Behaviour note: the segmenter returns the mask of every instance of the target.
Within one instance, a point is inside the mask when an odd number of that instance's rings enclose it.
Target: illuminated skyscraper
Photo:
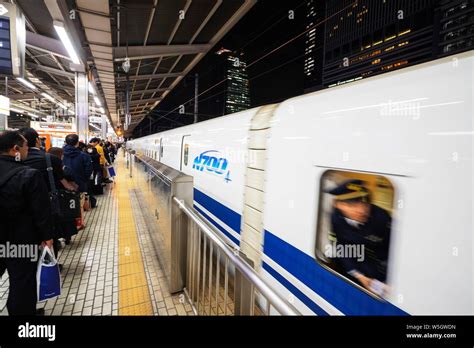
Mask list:
[[[304,64],[305,84],[305,88],[311,88],[316,89],[322,87],[322,75],[324,44],[324,29],[325,1],[317,0],[308,0],[306,3],[306,30],[308,30],[305,35],[305,55]]]
[[[474,0],[360,0],[355,3],[351,0],[327,0],[325,12],[324,49],[321,78],[322,83],[314,83],[308,79],[307,91],[316,90],[322,87],[331,87],[428,61],[447,55],[461,52],[473,48],[474,16]]]
[[[225,88],[225,99],[224,114],[229,114],[249,109],[250,107],[250,100],[249,83],[247,73],[247,67],[246,62],[242,59],[242,55],[238,55],[231,51],[226,49],[221,49],[216,53],[225,59],[224,64],[225,69],[224,73],[227,80]]]

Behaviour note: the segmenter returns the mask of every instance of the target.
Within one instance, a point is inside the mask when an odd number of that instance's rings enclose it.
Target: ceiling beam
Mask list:
[[[132,80],[141,80],[154,79],[171,78],[175,77],[184,76],[184,72],[179,72],[177,73],[168,73],[148,74],[144,75],[130,76],[129,79]],[[126,76],[122,76],[117,79],[117,81],[122,82],[126,81]]]
[[[162,100],[160,99],[162,98],[155,98],[151,99],[135,100],[130,101],[129,106],[130,104],[130,106],[143,104],[147,103],[151,103]]]
[[[48,53],[70,60],[67,52],[64,46],[60,40],[55,39],[29,31],[26,31],[26,46],[34,49],[39,51]]]
[[[158,88],[154,89],[150,89],[136,90],[130,92],[131,95],[144,94],[148,94],[162,92],[163,92],[169,89],[166,88]],[[125,93],[125,90],[117,90],[118,93]]]
[[[62,70],[42,65],[32,63],[28,62],[27,67],[34,70],[38,70],[50,73],[56,75],[58,75],[71,78],[75,78],[75,74],[71,72],[69,72]]]
[[[169,56],[187,55],[205,53],[210,50],[212,46],[208,44],[203,44],[189,45],[185,44],[183,45],[161,45],[139,46],[117,47],[113,48],[114,61],[118,62],[123,61],[127,58],[131,60],[136,60]]]
[[[8,97],[9,99],[16,100],[30,100],[35,98],[36,96],[36,94],[34,93],[26,93],[22,94],[9,94]]]

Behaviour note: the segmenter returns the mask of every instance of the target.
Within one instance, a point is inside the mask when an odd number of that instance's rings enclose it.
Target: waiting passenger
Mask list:
[[[23,162],[30,167],[40,171],[48,188],[48,192],[52,193],[52,189],[47,168],[48,168],[46,157],[46,153],[41,148],[41,139],[36,131],[32,128],[21,128],[19,131],[27,140],[29,148],[27,157]],[[61,159],[55,156],[50,156],[55,189],[58,190],[62,187],[68,190],[74,191],[76,186],[66,180]],[[53,216],[53,224],[55,233],[54,236],[55,243],[53,245],[53,249],[55,253],[59,250],[58,238],[62,238],[62,227],[63,223],[58,216]]]
[[[107,142],[103,142],[103,141],[99,144],[103,147],[104,153],[105,158],[109,165],[110,164],[112,163],[110,156],[110,144],[107,140]]]
[[[348,277],[360,284],[365,288],[382,296],[385,287],[387,267],[391,225],[391,218],[385,210],[371,203],[369,190],[364,186],[364,182],[360,180],[350,180],[328,192],[334,196],[334,208],[331,218],[332,229],[337,239],[336,246],[348,247],[343,250],[362,250],[365,255],[345,255],[341,257],[336,257],[336,263],[341,267]]]
[[[53,238],[52,220],[49,197],[47,187],[40,172],[20,162],[28,157],[28,144],[25,138],[17,131],[5,131],[0,134],[0,244],[8,244],[23,248],[30,246],[36,250],[39,244],[46,245],[52,248]],[[32,259],[33,254],[26,257],[4,258],[0,260],[8,270],[9,278],[9,296],[7,302],[7,308],[10,315],[36,315],[37,289],[36,275],[37,269],[37,259]]]
[[[77,233],[76,223],[74,219],[69,220],[65,219],[61,219],[55,226],[57,230],[55,242],[55,252],[57,256],[57,253],[60,249],[60,242],[56,239],[64,238],[67,245],[70,244],[71,237]],[[74,181],[73,173],[71,169],[64,165],[63,166],[63,170],[65,179],[74,187],[74,191],[78,191],[79,187]],[[63,162],[64,156],[64,152],[62,148],[55,147],[51,147],[48,151],[48,153],[61,159],[61,162]],[[56,189],[66,189],[62,184]],[[62,271],[62,266],[60,263],[59,267]]]
[[[81,206],[81,222],[79,228],[80,229],[84,228],[84,221],[83,217],[84,211],[83,207],[85,200],[85,196],[88,190],[88,181],[93,171],[91,157],[79,150],[79,138],[77,134],[68,134],[65,140],[66,144],[64,148],[64,165],[71,169],[72,174],[74,181],[79,187]]]
[[[47,186],[50,193],[51,189],[48,175],[46,159],[46,154],[41,148],[41,139],[36,131],[32,128],[22,128],[18,131],[25,137],[28,142],[28,155],[25,161],[25,164],[40,171]],[[54,179],[56,187],[63,186],[67,189],[73,191],[75,186],[65,180],[64,175],[62,161],[58,158],[54,156],[51,159],[51,163],[53,170]]]
[[[94,193],[95,195],[99,195],[103,193],[102,182],[102,169],[100,165],[100,156],[96,149],[93,145],[89,144],[86,151],[89,156],[91,157],[93,169],[93,175],[89,182],[89,191]]]
[[[100,157],[100,164],[101,168],[100,177],[101,182],[109,183],[113,183],[110,180],[105,178],[104,173],[105,167],[109,164],[106,159],[105,157],[104,150],[100,143],[101,142],[99,138],[93,138],[88,142],[95,147]]]

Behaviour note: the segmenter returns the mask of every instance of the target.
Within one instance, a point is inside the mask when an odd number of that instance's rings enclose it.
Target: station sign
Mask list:
[[[25,63],[26,34],[25,19],[24,15],[17,6],[8,2],[0,2],[0,74],[17,77],[24,77]]]
[[[69,132],[74,133],[76,128],[74,123],[67,123],[51,122],[47,122],[33,121],[35,122],[31,122],[31,127],[40,130],[46,131],[46,130],[50,131],[65,132]]]

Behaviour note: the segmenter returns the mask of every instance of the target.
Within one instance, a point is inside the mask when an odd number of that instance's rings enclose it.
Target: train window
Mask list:
[[[394,194],[394,187],[386,177],[378,175],[332,170],[328,170],[321,176],[316,246],[316,257],[318,262],[345,279],[354,283],[360,288],[373,295],[385,297],[389,289],[387,285],[388,255],[389,251]]]

